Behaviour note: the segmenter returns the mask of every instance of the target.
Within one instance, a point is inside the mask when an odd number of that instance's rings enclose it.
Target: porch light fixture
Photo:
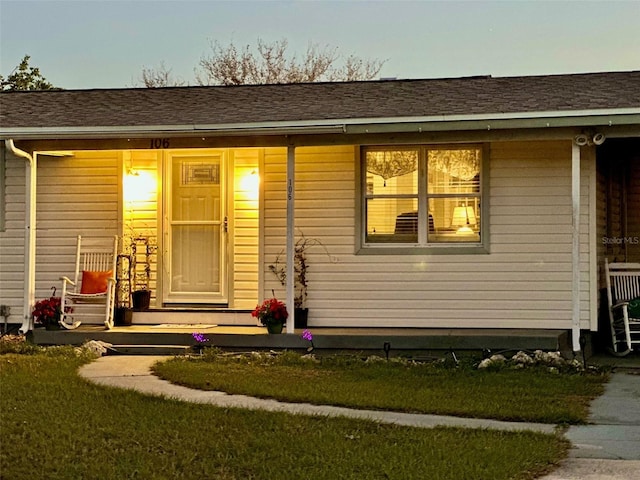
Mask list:
[[[598,146],[603,144],[606,139],[605,134],[598,132],[594,133],[582,133],[574,137],[574,141],[576,145],[581,147],[586,146],[590,146],[594,145]]]
[[[257,200],[259,193],[260,177],[257,170],[253,169],[250,173],[247,173],[242,176],[240,180],[240,190],[244,192],[246,199],[251,200]]]
[[[125,176],[124,181],[124,199],[128,202],[136,202],[149,201],[156,189],[156,182],[154,177],[150,172],[130,169]]]
[[[451,225],[453,227],[458,227],[456,234],[472,234],[474,233],[471,227],[476,225],[477,221],[474,208],[470,206],[456,206],[454,209]]]

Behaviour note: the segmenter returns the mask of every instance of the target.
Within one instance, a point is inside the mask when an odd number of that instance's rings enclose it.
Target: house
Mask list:
[[[597,332],[603,258],[640,262],[640,71],[517,77],[483,77],[304,84],[26,92],[0,93],[0,138],[5,141],[0,178],[0,303],[11,308],[10,320],[32,329],[29,312],[35,298],[48,297],[59,276],[73,272],[75,236],[110,236],[150,238],[156,248],[151,258],[151,310],[135,314],[134,323],[151,323],[178,309],[202,310],[217,315],[217,323],[256,325],[249,313],[260,300],[275,294],[293,305],[293,284],[284,288],[268,268],[283,250],[291,274],[293,244],[301,235],[319,240],[324,247],[308,251],[309,325],[316,327],[343,327],[552,329],[570,331],[574,351],[580,350],[580,335]],[[294,332],[291,318],[286,332]]]

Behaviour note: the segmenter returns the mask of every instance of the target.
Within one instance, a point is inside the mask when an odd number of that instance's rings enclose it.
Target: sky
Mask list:
[[[0,74],[6,77],[19,63],[25,54],[31,55],[30,65],[40,68],[42,75],[55,86],[67,89],[115,88],[142,86],[140,79],[142,68],[155,68],[163,62],[175,76],[192,85],[196,84],[194,70],[202,57],[211,54],[211,41],[240,46],[286,39],[292,53],[302,54],[310,43],[337,48],[340,54],[385,61],[379,76],[386,78],[444,78],[483,75],[502,76],[640,70],[640,0],[610,1],[546,1],[536,0],[506,1],[352,0],[280,1],[153,0],[102,1],[98,0],[60,1],[0,0]]]

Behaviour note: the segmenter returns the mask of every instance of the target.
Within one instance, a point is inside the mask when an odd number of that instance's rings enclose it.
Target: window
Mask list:
[[[365,147],[362,151],[363,233],[364,247],[410,246],[417,247],[433,247],[450,245],[481,246],[482,220],[481,216],[483,147],[478,145],[456,146],[423,146]]]

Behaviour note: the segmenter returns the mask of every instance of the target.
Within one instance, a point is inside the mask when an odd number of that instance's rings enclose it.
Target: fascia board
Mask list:
[[[164,135],[162,136],[205,135],[209,136],[258,135],[336,134],[343,133],[355,134],[366,133],[479,130],[526,128],[537,128],[640,125],[640,108],[594,110],[508,113],[461,115],[447,115],[408,117],[330,119],[326,120],[267,122],[239,124],[163,125],[131,126],[38,127],[24,127],[0,128],[0,137],[17,139],[60,138],[111,138],[126,137],[137,138]]]

